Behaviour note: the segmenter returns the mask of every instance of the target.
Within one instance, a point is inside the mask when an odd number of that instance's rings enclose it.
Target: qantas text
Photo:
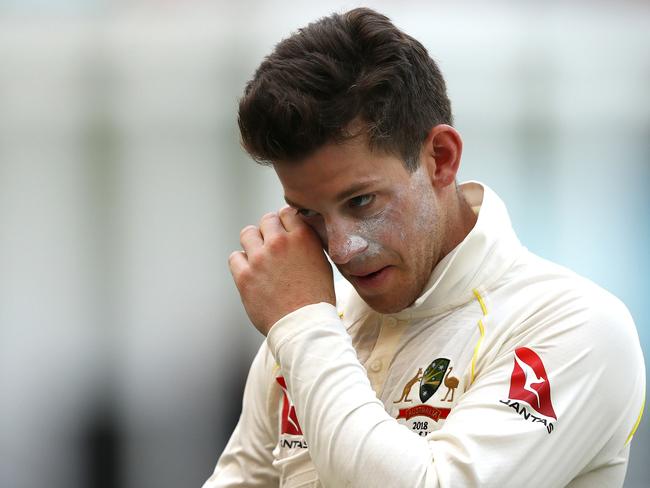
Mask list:
[[[280,441],[280,445],[281,447],[292,448],[307,448],[307,444],[305,440],[290,439],[282,438]]]
[[[554,429],[554,424],[546,419],[535,415],[530,412],[525,406],[519,402],[508,399],[509,400],[498,400],[502,403],[512,408],[520,415],[526,420],[528,420],[534,423],[537,422],[541,423],[545,426],[548,433],[550,434]]]

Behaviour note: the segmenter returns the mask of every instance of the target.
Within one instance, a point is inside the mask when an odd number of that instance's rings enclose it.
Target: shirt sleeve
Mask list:
[[[543,354],[552,384],[557,419],[550,433],[546,424],[532,421],[499,400],[507,400],[517,341],[513,341],[485,365],[450,414],[442,428],[424,438],[405,428],[387,413],[372,388],[333,305],[321,303],[299,309],[276,323],[267,338],[270,349],[280,364],[315,465],[324,486],[482,487],[565,486],[582,473],[613,436],[619,435],[617,450],[625,450],[626,434],[634,425],[642,400],[645,379],[643,363],[634,326],[626,310],[606,304],[587,317],[582,312],[560,319],[551,315],[540,318],[520,339]],[[611,386],[615,374],[619,378],[614,395]]]
[[[274,385],[273,376],[274,362],[264,341],[251,365],[245,388],[240,419],[218,461],[212,476],[204,484],[202,488],[248,487],[274,487],[279,485],[278,473],[273,466],[273,451],[277,442],[277,428],[273,425],[271,385]]]

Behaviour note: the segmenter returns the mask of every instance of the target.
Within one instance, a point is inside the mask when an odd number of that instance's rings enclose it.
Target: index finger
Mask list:
[[[289,232],[295,231],[309,226],[298,216],[296,209],[288,206],[280,209],[279,214],[280,220],[285,229]]]
[[[265,214],[260,221],[260,231],[264,240],[268,239],[273,235],[285,232],[285,229],[282,224],[277,213],[274,212]]]

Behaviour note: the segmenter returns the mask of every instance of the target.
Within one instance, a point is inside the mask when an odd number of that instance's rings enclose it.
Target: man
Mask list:
[[[632,436],[640,419],[645,387],[643,359],[633,321],[622,302],[589,281],[531,254],[517,241],[503,203],[487,186],[473,182],[458,186],[455,181],[462,153],[462,139],[454,127],[443,78],[422,44],[395,28],[386,17],[365,8],[321,19],[278,44],[248,84],[240,104],[239,121],[244,148],[258,161],[274,165],[289,205],[241,231],[241,249],[230,256],[229,265],[249,318],[265,338],[249,372],[240,421],[205,487],[243,486],[416,487],[622,486]],[[324,249],[345,279],[336,286]]]

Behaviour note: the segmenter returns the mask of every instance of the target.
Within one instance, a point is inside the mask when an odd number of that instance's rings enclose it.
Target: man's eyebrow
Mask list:
[[[340,201],[345,200],[353,195],[363,192],[375,184],[376,184],[376,180],[369,180],[362,182],[356,183],[344,190],[340,192],[336,195],[336,202]],[[297,203],[293,201],[285,195],[284,198],[285,202],[292,207],[297,208],[304,208],[304,206]]]
[[[375,180],[368,180],[362,182],[356,183],[351,186],[337,194],[336,199],[338,201],[346,200],[353,195],[362,193],[377,183]]]
[[[303,208],[301,205],[289,199],[288,197],[284,196],[284,199],[287,204],[292,207],[297,208]]]

